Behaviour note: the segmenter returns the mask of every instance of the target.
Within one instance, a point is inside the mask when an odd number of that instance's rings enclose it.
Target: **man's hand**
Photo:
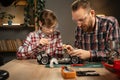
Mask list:
[[[74,49],[72,52],[71,50],[69,54],[73,56],[77,56],[81,58],[81,59],[85,59],[90,58],[90,51],[85,50],[81,49]]]
[[[63,44],[63,48],[67,50],[68,54],[69,53],[75,49],[70,45]]]
[[[85,59],[90,58],[90,51],[85,50],[81,49],[75,49],[70,45],[65,45],[64,43],[63,48],[67,50],[68,54],[70,54],[72,56],[76,56],[82,58],[80,59]]]
[[[49,44],[49,40],[45,38],[41,38],[40,40],[40,44],[44,45],[48,45]]]

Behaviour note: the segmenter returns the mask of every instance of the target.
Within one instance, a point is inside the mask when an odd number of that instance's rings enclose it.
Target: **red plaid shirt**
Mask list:
[[[57,53],[62,53],[62,42],[60,32],[56,31],[54,31],[54,33],[49,35],[45,35],[44,32],[43,34],[41,30],[40,30],[33,32],[29,33],[29,34],[24,42],[22,46],[19,47],[17,54],[17,58],[19,59],[23,59],[36,58],[36,57],[39,52],[44,50],[45,52],[46,50],[46,54],[47,53],[52,56],[53,56]],[[49,45],[45,46],[44,46],[40,44],[39,43],[40,39],[44,37],[47,37],[49,39],[50,43]]]
[[[91,52],[91,56],[100,56],[104,57],[110,52],[108,51],[109,45],[109,41],[115,41],[116,43],[116,48],[115,50],[119,52],[120,52],[120,49],[118,45],[117,47],[117,42],[119,46],[120,40],[120,29],[117,19],[113,17],[100,17],[96,16],[96,24],[94,28],[93,32],[89,33],[84,32],[83,30],[78,27],[77,27],[76,31],[75,40],[75,47],[78,48],[84,49],[86,50],[90,50]]]

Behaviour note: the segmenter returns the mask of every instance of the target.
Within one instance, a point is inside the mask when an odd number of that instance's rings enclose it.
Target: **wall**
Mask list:
[[[59,28],[58,28],[60,31],[62,35],[63,43],[67,44],[65,43],[73,44],[74,38],[74,30],[76,26],[75,25],[72,20],[71,14],[71,10],[70,6],[73,0],[51,0],[53,1],[49,0],[46,0],[46,8],[53,10],[57,16],[59,23]]]
[[[120,11],[119,7],[120,3],[120,0],[91,0],[91,2],[94,10],[95,9],[96,10],[96,14],[98,14],[102,13],[106,15],[107,16],[113,16],[117,18],[120,23]]]
[[[45,5],[47,6],[45,7],[54,11],[58,18],[59,24],[59,28],[58,28],[60,31],[62,35],[62,38],[64,43],[68,43],[73,45],[74,39],[74,32],[76,25],[77,24],[73,23],[71,15],[71,7],[70,9],[71,3],[75,0],[45,0],[46,4]],[[120,3],[120,0],[91,0],[93,8],[96,10],[96,14],[101,14],[101,13],[106,15],[109,16],[115,16],[118,20],[120,23],[120,14],[119,16],[120,12],[119,7],[118,7]],[[24,10],[23,6],[16,6],[18,7],[11,6],[13,7],[9,7],[5,9],[5,8],[0,7],[2,9],[0,10],[8,11],[16,15],[16,19],[15,17],[14,22],[23,23],[24,21]]]
[[[46,8],[48,8],[54,11],[56,14],[58,18],[59,22],[59,28],[62,34],[63,42],[65,43],[69,43],[73,45],[74,37],[74,31],[76,26],[75,23],[73,23],[71,15],[71,7],[70,9],[71,3],[75,0],[45,0],[46,2]],[[120,23],[120,11],[118,5],[119,7],[120,1],[120,0],[91,0],[92,6],[94,10],[95,8],[96,14],[105,14],[107,16],[113,16],[117,18]]]

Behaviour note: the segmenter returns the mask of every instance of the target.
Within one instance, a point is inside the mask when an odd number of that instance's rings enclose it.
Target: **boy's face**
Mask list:
[[[55,31],[56,27],[55,23],[53,26],[52,24],[52,26],[48,28],[47,26],[43,26],[42,28],[42,32],[48,35],[53,33]]]

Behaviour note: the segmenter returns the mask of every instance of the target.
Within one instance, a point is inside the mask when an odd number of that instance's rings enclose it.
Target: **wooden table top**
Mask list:
[[[31,60],[13,60],[0,67],[0,70],[7,70],[9,72],[10,76],[7,80],[120,80],[120,78],[119,78],[114,74],[110,72],[104,68],[77,68],[73,67],[76,71],[79,70],[94,70],[100,74],[100,76],[85,76],[77,77],[74,79],[64,79],[61,74],[61,68],[47,68],[43,65],[39,65],[35,59]]]

